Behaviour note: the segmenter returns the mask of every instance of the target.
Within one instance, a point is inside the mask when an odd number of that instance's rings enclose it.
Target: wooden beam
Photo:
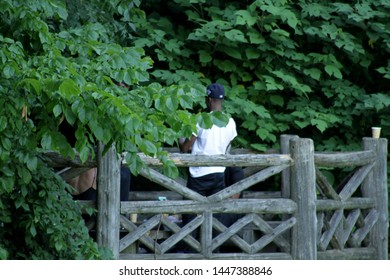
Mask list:
[[[316,239],[317,235],[316,202],[315,170],[314,161],[314,147],[312,139],[291,139],[290,142],[291,155],[295,163],[291,167],[290,177],[291,185],[291,199],[297,203],[297,211],[295,215],[297,222],[292,231],[292,248],[291,253],[294,259],[317,259],[317,243]]]
[[[98,210],[97,215],[97,243],[101,246],[111,250],[115,259],[119,259],[119,240],[120,218],[120,161],[114,145],[103,156],[104,145],[99,142],[98,151],[98,172],[97,183],[98,201],[97,206]]]
[[[292,161],[290,155],[270,154],[254,154],[228,155],[230,154],[222,155],[215,155],[211,156],[207,155],[198,155],[186,154],[174,153],[168,155],[168,159],[173,161],[177,167],[196,166],[257,166],[255,167],[264,166],[269,166],[290,165]],[[138,156],[148,165],[157,166],[161,166],[162,162],[157,158],[151,157],[146,155],[142,153],[138,153]]]

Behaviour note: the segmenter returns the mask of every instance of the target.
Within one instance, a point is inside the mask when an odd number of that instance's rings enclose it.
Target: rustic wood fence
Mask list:
[[[178,167],[199,166],[241,166],[246,168],[248,174],[244,179],[209,197],[205,197],[186,188],[184,180],[172,180],[158,171],[162,164],[156,159],[140,155],[149,168],[142,171],[141,175],[166,188],[165,192],[131,193],[129,202],[119,202],[119,174],[120,162],[114,148],[102,157],[102,146],[98,150],[98,167],[97,240],[99,244],[112,250],[115,258],[126,259],[387,259],[388,251],[387,139],[363,138],[362,151],[315,153],[312,139],[303,139],[296,136],[281,135],[281,153],[265,154],[237,154],[214,156],[196,156],[171,152],[170,157]],[[253,186],[271,178],[280,181],[280,190],[265,192],[253,190]],[[217,214],[237,214],[241,216],[228,228],[216,218]],[[184,226],[179,222],[181,214],[194,214],[195,218]],[[331,174],[336,171],[340,174],[348,174],[338,183],[330,182]],[[68,170],[61,175],[67,178],[78,174]],[[233,194],[244,193],[244,198],[232,199]],[[182,245],[191,248],[189,252],[183,253],[180,249]],[[159,196],[169,198],[159,201]],[[193,235],[194,230],[199,232],[198,236]],[[78,165],[79,170],[86,167]]]

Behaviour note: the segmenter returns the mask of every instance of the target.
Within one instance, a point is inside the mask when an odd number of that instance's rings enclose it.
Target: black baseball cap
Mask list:
[[[210,84],[207,88],[207,96],[211,98],[218,99],[224,99],[225,95],[225,93],[224,89],[222,85],[217,83],[212,83],[214,84]]]

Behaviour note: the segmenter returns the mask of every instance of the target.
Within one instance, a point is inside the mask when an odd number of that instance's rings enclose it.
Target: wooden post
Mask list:
[[[382,138],[378,139],[372,138],[363,138],[363,150],[373,150],[376,154],[376,161],[375,165],[363,183],[362,188],[362,192],[363,196],[371,197],[375,200],[376,208],[379,214],[378,220],[370,232],[370,242],[377,252],[377,259],[384,260],[388,260],[388,229],[389,225],[388,214],[388,201],[387,178],[387,147],[388,143],[387,139]]]
[[[97,189],[98,196],[97,207],[98,211],[97,216],[97,243],[101,246],[111,250],[115,259],[119,259],[119,250],[120,210],[120,162],[114,146],[109,149],[103,157],[104,144],[99,143],[98,150],[98,178],[97,182],[98,184]]]
[[[283,198],[290,198],[291,195],[290,190],[290,168],[288,168],[282,171],[282,179],[281,194]],[[298,139],[299,137],[295,135],[281,135],[280,140],[281,150],[281,154],[290,154],[290,140],[294,139]]]
[[[202,252],[201,252],[205,257],[206,258],[210,258],[212,254],[211,247],[212,249],[212,237],[213,239],[212,232],[212,227],[213,221],[212,223],[213,216],[211,211],[207,211],[203,212],[204,217],[204,221],[201,227],[200,236]]]
[[[290,178],[291,188],[291,199],[297,203],[297,211],[295,215],[297,220],[296,224],[292,230],[292,240],[291,253],[293,259],[307,259],[309,260],[317,258],[317,244],[316,240],[317,230],[316,207],[316,192],[315,177],[314,154],[314,147],[312,139],[292,139],[290,142],[291,156],[294,162],[291,168]]]

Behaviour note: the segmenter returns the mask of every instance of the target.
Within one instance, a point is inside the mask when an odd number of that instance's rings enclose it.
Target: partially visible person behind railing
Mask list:
[[[97,168],[92,168],[78,176],[67,181],[68,184],[72,186],[74,193],[73,191],[72,195],[75,200],[88,200],[97,201]],[[122,164],[120,171],[120,201],[129,201],[129,196],[131,181],[131,174],[130,169],[126,166]],[[60,125],[60,131],[65,137],[70,145],[74,148],[76,141],[75,134],[76,130],[74,126],[70,125],[69,123],[64,120]]]

